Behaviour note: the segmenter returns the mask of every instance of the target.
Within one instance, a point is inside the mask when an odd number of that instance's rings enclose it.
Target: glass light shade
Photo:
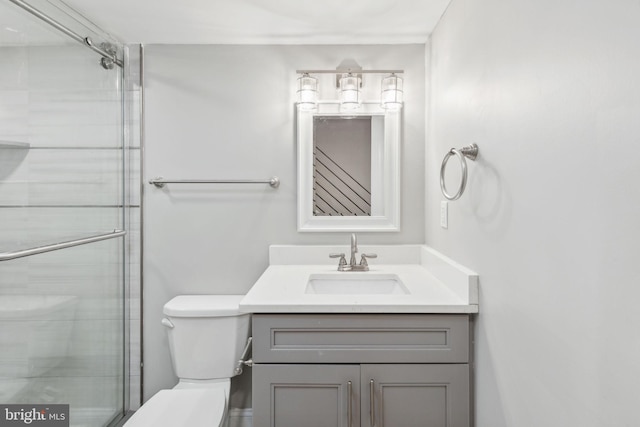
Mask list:
[[[316,109],[318,100],[318,83],[317,79],[306,74],[305,74],[297,79],[297,105],[300,110],[312,110]]]
[[[339,87],[339,97],[342,110],[354,110],[359,108],[362,101],[360,88],[361,84],[361,79],[358,77],[351,74],[343,74],[340,80]]]
[[[402,108],[403,98],[403,79],[393,74],[382,79],[381,100],[381,106],[386,109],[393,110],[398,110]]]

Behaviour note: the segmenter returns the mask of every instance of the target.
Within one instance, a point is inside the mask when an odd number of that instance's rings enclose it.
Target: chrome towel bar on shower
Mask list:
[[[120,237],[126,235],[126,231],[120,230],[114,230],[111,232],[82,238],[73,240],[65,241],[47,245],[38,246],[33,248],[0,253],[0,261],[12,260],[18,258],[25,257],[42,253],[54,251],[104,240]]]
[[[463,147],[461,149],[451,148],[444,158],[441,166],[440,175],[440,185],[442,193],[447,200],[453,201],[459,199],[465,190],[467,181],[467,166],[465,158],[472,160],[476,160],[478,153],[478,145],[474,143]],[[461,167],[461,181],[457,192],[453,195],[451,195],[447,192],[444,175],[447,163],[450,157],[454,156],[454,155],[458,157]]]
[[[279,177],[275,176],[265,180],[253,180],[249,179],[245,180],[236,179],[224,180],[219,179],[217,180],[200,180],[194,179],[174,180],[164,179],[159,177],[149,180],[149,183],[152,184],[158,188],[162,188],[167,184],[264,184],[269,184],[273,188],[279,187],[280,183]]]

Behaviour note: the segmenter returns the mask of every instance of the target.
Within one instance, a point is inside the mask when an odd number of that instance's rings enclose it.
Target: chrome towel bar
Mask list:
[[[180,180],[172,180],[159,177],[149,180],[149,184],[152,184],[158,188],[163,188],[167,184],[264,184],[269,184],[273,188],[279,187],[280,183],[279,177],[275,176],[265,180],[253,180],[249,179],[245,180],[205,180],[188,179]]]
[[[453,201],[459,199],[465,190],[467,181],[467,166],[465,158],[476,161],[475,160],[478,154],[478,145],[474,143],[469,145],[465,146],[460,149],[452,148],[450,150],[445,156],[442,163],[440,173],[440,185],[442,193],[447,200]],[[444,175],[447,163],[450,157],[454,156],[454,155],[458,157],[461,167],[461,181],[457,192],[453,195],[451,195],[447,192]]]
[[[119,230],[115,230],[108,233],[67,241],[60,242],[48,245],[39,246],[33,248],[8,252],[0,253],[0,262],[47,252],[55,251],[67,248],[110,239],[120,237],[125,235],[127,231]]]

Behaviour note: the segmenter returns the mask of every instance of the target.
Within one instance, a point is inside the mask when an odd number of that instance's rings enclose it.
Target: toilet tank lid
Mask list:
[[[243,314],[239,309],[239,304],[244,295],[182,295],[174,298],[165,304],[163,312],[166,315],[176,317],[214,317],[231,316]]]

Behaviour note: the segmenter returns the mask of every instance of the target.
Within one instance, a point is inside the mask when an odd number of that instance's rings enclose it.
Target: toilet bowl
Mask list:
[[[150,399],[125,423],[125,427],[221,427],[226,426],[230,385],[230,378],[236,375],[236,366],[246,345],[249,334],[250,314],[239,312],[238,305],[243,295],[187,295],[175,297],[164,306],[162,323],[167,329],[174,372],[179,378],[179,382],[174,388],[160,391]]]
[[[212,389],[172,389],[160,391],[147,402],[130,419],[124,426],[147,427],[208,426],[224,426],[226,418],[226,407],[227,403],[223,391]]]

